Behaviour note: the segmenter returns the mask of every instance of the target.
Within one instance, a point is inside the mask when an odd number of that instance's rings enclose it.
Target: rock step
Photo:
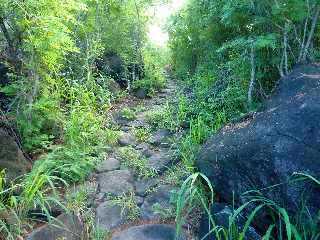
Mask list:
[[[128,192],[133,191],[134,187],[133,186],[133,177],[130,171],[128,170],[116,170],[110,172],[102,173],[98,175],[99,191],[102,193],[118,196]]]
[[[52,224],[47,224],[39,228],[34,230],[29,236],[27,236],[26,240],[54,240],[58,239],[77,240],[82,240],[84,236],[84,227],[83,223],[79,218],[79,217],[75,215],[61,214],[57,219],[52,222]]]
[[[148,225],[134,226],[122,232],[116,236],[112,237],[112,240],[187,240],[186,236],[183,235],[176,238],[175,232],[175,227],[171,225],[159,224],[150,224]]]

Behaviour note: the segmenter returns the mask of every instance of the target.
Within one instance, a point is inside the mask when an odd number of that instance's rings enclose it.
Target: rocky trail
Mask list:
[[[149,131],[153,128],[148,121],[147,116],[148,112],[161,108],[170,99],[174,99],[178,88],[172,80],[165,87],[151,98],[140,99],[136,97],[130,96],[114,107],[108,117],[121,132],[117,144],[109,151],[105,160],[98,165],[95,171],[84,184],[90,191],[88,205],[95,213],[95,224],[99,229],[108,233],[109,239],[116,240],[171,240],[175,239],[174,213],[171,198],[174,192],[178,191],[177,187],[165,181],[164,176],[169,169],[177,163],[174,157],[173,139],[179,137],[182,133],[172,133],[164,129]],[[60,219],[64,226],[69,228],[69,233],[51,226],[45,226],[36,230],[29,236],[27,240],[51,239],[55,236],[66,236],[66,239],[75,240],[82,239],[78,233],[82,231],[80,221],[63,215]],[[133,117],[126,113],[132,109],[136,109]],[[136,132],[140,130],[142,136],[138,137]],[[185,235],[179,239],[187,239]]]
[[[177,88],[171,81],[165,89],[152,98],[140,101],[136,99],[132,104],[138,104],[143,110],[136,113],[136,117],[130,121],[121,115],[121,111],[126,105],[121,106],[121,109],[112,114],[115,122],[119,125],[122,133],[118,141],[118,146],[109,154],[108,158],[97,167],[96,177],[97,183],[97,191],[95,195],[96,211],[96,224],[102,229],[115,232],[111,238],[119,240],[124,239],[174,239],[174,235],[175,231],[174,226],[170,225],[170,221],[164,221],[159,214],[154,211],[153,207],[156,205],[163,209],[170,209],[170,198],[171,192],[175,190],[174,186],[166,185],[161,182],[161,177],[173,162],[172,161],[170,145],[167,141],[171,134],[166,130],[159,130],[151,134],[150,138],[143,141],[137,139],[133,133],[133,129],[150,129],[151,127],[146,118],[146,112],[165,104],[167,99],[174,97]],[[125,165],[125,161],[135,161],[138,159],[130,159],[130,156],[119,156],[119,150],[123,149],[130,150],[145,160],[146,167],[153,172],[152,177],[144,178],[139,177],[139,172]],[[138,209],[137,218],[132,224],[128,223],[127,218],[130,213],[126,212],[133,209],[126,209],[124,212],[120,207],[107,199],[115,197],[127,196],[137,204]],[[164,222],[168,224],[159,224]],[[122,159],[128,157],[128,159]]]

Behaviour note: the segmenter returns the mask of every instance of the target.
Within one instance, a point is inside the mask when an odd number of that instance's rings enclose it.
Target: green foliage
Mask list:
[[[169,44],[171,51],[172,66],[174,73],[186,86],[188,91],[192,93],[192,100],[189,104],[190,116],[197,118],[199,114],[209,127],[213,125],[216,130],[223,124],[244,114],[253,108],[248,106],[250,84],[253,80],[253,88],[254,108],[258,107],[258,102],[266,97],[274,88],[279,76],[287,74],[293,65],[303,60],[303,52],[307,52],[308,58],[315,60],[319,48],[316,43],[319,37],[317,32],[313,36],[311,24],[312,19],[317,20],[316,14],[320,4],[316,1],[290,1],[286,0],[276,1],[241,1],[237,0],[209,1],[188,0],[184,8],[171,18],[168,27],[170,38]],[[313,43],[310,50],[303,51],[308,37]],[[252,72],[256,73],[252,80]],[[316,21],[316,30],[319,23]],[[224,114],[223,119],[218,117]]]
[[[174,100],[168,100],[165,105],[161,106],[161,107],[150,110],[147,114],[147,119],[154,129],[167,129],[171,131],[177,131],[186,125],[188,120],[188,114],[191,112],[188,106],[189,102],[186,97],[180,94],[176,103]]]
[[[167,58],[165,48],[158,48],[154,47],[149,44],[144,50],[143,55],[145,67],[145,78],[136,80],[133,84],[133,89],[141,89],[145,90],[148,94],[150,96],[164,87],[166,83],[166,80],[164,71],[165,63]]]
[[[118,154],[119,156],[123,161],[124,165],[133,170],[136,175],[140,178],[148,178],[152,177],[156,175],[156,171],[149,166],[148,165],[148,159],[140,154],[139,152],[132,147],[123,147],[118,150]]]
[[[303,217],[308,216],[308,210],[302,207],[297,219],[291,216],[287,210],[283,208],[270,199],[264,197],[260,194],[252,195],[252,191],[245,192],[243,196],[248,197],[248,201],[234,210],[229,218],[228,226],[220,226],[215,223],[215,218],[210,211],[210,206],[214,200],[214,187],[206,176],[200,173],[194,173],[186,179],[182,185],[178,195],[178,199],[176,203],[176,218],[177,234],[179,234],[186,218],[192,211],[194,207],[201,206],[208,217],[211,229],[203,239],[213,234],[218,240],[241,240],[245,239],[246,233],[257,215],[263,210],[267,211],[273,216],[273,220],[262,239],[264,240],[279,239],[298,239],[296,240],[318,239],[320,235],[318,227],[319,219],[310,219],[308,221]],[[302,173],[294,173],[293,175],[304,181],[308,180],[318,184],[318,180],[312,176]],[[247,216],[245,223],[239,227],[239,221],[237,221],[245,215]],[[298,218],[303,218],[303,220]]]
[[[150,139],[151,135],[151,132],[149,128],[145,128],[141,127],[143,128],[134,128],[132,131],[135,137],[138,141],[139,142],[141,143],[146,142]]]
[[[6,238],[4,239],[14,240],[22,236],[24,228],[28,226],[30,218],[29,214],[30,210],[39,208],[42,209],[43,215],[49,220],[53,220],[50,214],[51,206],[55,205],[64,209],[59,197],[57,190],[58,187],[66,186],[66,182],[56,174],[57,169],[48,170],[44,163],[39,163],[37,168],[33,171],[25,176],[17,182],[13,182],[8,187],[5,183],[5,172],[1,171],[0,182],[0,213],[1,217],[0,224],[1,234]],[[20,195],[16,196],[16,191],[21,191]]]
[[[52,0],[34,1],[2,0],[0,4],[0,49],[1,61],[7,64],[12,71],[9,83],[1,87],[1,92],[11,97],[7,114],[20,134],[24,151],[37,156],[41,152],[41,157],[36,162],[30,174],[17,185],[8,188],[3,183],[4,176],[0,176],[0,212],[13,212],[17,223],[9,224],[0,218],[0,232],[5,235],[5,239],[16,239],[28,224],[25,220],[25,213],[33,207],[40,207],[50,219],[46,193],[55,192],[55,187],[63,187],[68,183],[80,182],[86,178],[98,162],[102,160],[107,149],[116,143],[119,135],[106,121],[106,112],[110,109],[113,102],[126,94],[113,86],[114,82],[107,73],[100,73],[97,68],[97,61],[107,53],[114,52],[123,59],[125,65],[138,64],[146,68],[146,78],[139,83],[141,87],[147,87],[150,93],[164,86],[164,79],[161,69],[162,65],[155,62],[153,56],[156,50],[146,44],[147,40],[145,28],[148,20],[146,11],[152,2],[148,0],[137,1],[129,0],[122,1],[106,0],[97,1],[85,0]],[[144,165],[143,158],[133,160],[132,166],[144,177],[155,174]],[[88,224],[93,238],[102,239],[104,235]],[[75,201],[77,211],[87,212],[82,204],[83,199],[79,197]],[[124,109],[124,115],[131,120],[135,119],[135,112]],[[22,186],[24,189],[18,197],[11,193]],[[147,133],[140,131],[138,135],[144,139]]]
[[[206,213],[210,213],[208,206],[210,204],[207,202],[206,195],[202,181],[206,184],[209,189],[210,197],[208,202],[212,203],[214,199],[214,191],[210,181],[206,176],[200,173],[194,173],[187,178],[182,184],[177,198],[176,205],[176,220],[175,218],[176,226],[177,236],[181,233],[182,227],[184,224],[186,219],[185,216],[188,216],[193,210],[197,206],[201,205],[206,211]]]
[[[121,215],[127,219],[129,221],[133,221],[138,220],[138,219],[140,215],[140,209],[137,204],[135,195],[133,192],[129,192],[121,195],[122,196],[114,197],[110,200],[112,204],[121,207]]]
[[[134,110],[127,107],[124,107],[120,112],[121,117],[122,117],[130,121],[131,121],[136,119],[136,114]]]
[[[88,239],[93,240],[103,240],[107,238],[108,232],[96,226],[95,214],[92,208],[88,207],[88,201],[90,197],[95,193],[95,189],[94,184],[91,183],[87,184],[79,185],[68,189],[65,196],[65,202],[66,208],[71,211],[80,215],[85,224],[84,227],[84,237],[88,237]]]

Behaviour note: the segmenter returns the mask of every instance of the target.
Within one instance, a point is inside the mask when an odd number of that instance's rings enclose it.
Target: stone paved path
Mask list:
[[[171,143],[182,133],[172,133],[165,129],[159,129],[149,132],[151,126],[147,119],[148,111],[162,107],[169,100],[174,99],[178,88],[173,82],[169,82],[166,88],[151,98],[142,100],[130,96],[121,103],[115,106],[110,117],[116,127],[122,131],[117,144],[108,154],[107,158],[101,162],[84,186],[78,186],[71,190],[75,192],[83,187],[90,189],[88,205],[95,213],[95,225],[100,229],[110,234],[108,240],[184,240],[188,238],[183,235],[175,239],[174,208],[172,204],[172,196],[179,190],[173,185],[169,185],[168,181],[164,181],[166,174],[177,162],[173,154],[174,147]],[[82,240],[82,234],[85,230],[81,220],[75,215],[64,214],[59,216],[56,225],[45,225],[34,230],[26,239],[31,240],[55,239]],[[135,116],[129,118],[123,116],[123,109],[135,109]],[[140,135],[136,133],[140,131]]]
[[[152,98],[131,102],[133,106],[138,103],[142,110],[136,113],[136,117],[129,121],[121,117],[121,111],[128,106],[125,104],[117,107],[119,109],[112,114],[114,121],[123,132],[119,139],[118,146],[114,148],[105,161],[98,166],[96,171],[97,187],[97,191],[95,195],[96,217],[96,224],[102,229],[113,233],[111,239],[118,240],[129,239],[151,240],[155,239],[162,240],[174,240],[174,236],[175,230],[172,224],[164,224],[164,222],[172,222],[172,217],[169,221],[166,215],[158,212],[171,212],[172,206],[170,200],[173,192],[178,191],[175,187],[170,185],[161,183],[161,177],[175,161],[172,155],[171,146],[166,140],[171,136],[170,132],[164,129],[160,129],[152,133],[148,139],[142,142],[138,141],[132,132],[135,129],[150,129],[146,116],[147,111],[158,107],[166,103],[167,100],[175,96],[177,89],[175,83],[169,82],[166,88]],[[143,178],[139,177],[139,170],[133,169],[127,166],[126,161],[130,161],[130,152],[127,156],[119,155],[118,150],[122,148],[129,149],[145,160],[144,164],[146,168],[154,172],[155,176],[147,178]],[[132,200],[136,206],[137,218],[133,222],[128,217],[133,209],[124,208],[121,204],[115,204],[114,199],[123,199],[123,201],[128,201]],[[182,235],[181,239],[186,239]]]

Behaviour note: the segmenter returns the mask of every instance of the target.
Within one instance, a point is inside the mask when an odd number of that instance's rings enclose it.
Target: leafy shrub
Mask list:
[[[143,54],[144,61],[145,65],[145,77],[141,79],[137,80],[133,83],[133,90],[141,89],[145,90],[149,96],[153,95],[155,92],[161,89],[165,86],[166,82],[164,71],[164,66],[166,63],[167,56],[167,52],[162,48],[157,48],[151,45],[152,44],[147,44],[144,49]]]
[[[24,147],[27,151],[32,151],[38,149],[48,148],[52,141],[60,137],[62,133],[63,120],[64,116],[59,108],[59,102],[53,98],[46,97],[42,97],[31,106],[25,106],[22,113],[18,115],[17,123],[22,139],[22,143]]]

